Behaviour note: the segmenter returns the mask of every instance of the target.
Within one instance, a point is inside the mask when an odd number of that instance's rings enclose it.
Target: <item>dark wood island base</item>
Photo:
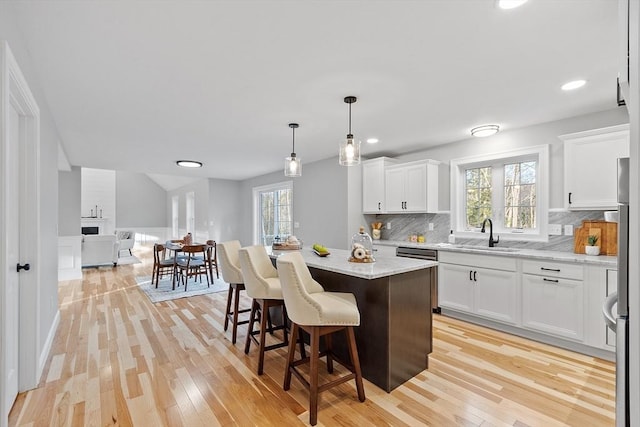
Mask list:
[[[431,267],[374,279],[367,279],[311,267],[311,274],[326,290],[354,293],[361,316],[360,326],[354,329],[363,377],[388,392],[428,368],[428,356],[432,350],[432,315],[430,295],[430,271]],[[348,361],[346,339],[336,335],[333,340],[335,351]]]

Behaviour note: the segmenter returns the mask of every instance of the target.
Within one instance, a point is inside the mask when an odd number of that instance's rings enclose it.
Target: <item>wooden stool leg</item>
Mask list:
[[[318,388],[318,374],[319,352],[319,342],[320,328],[316,326],[311,327],[310,340],[310,377],[310,385],[309,389],[310,393],[310,404],[309,408],[310,416],[310,425],[317,425]]]
[[[324,336],[326,349],[327,351],[326,358],[327,370],[329,373],[333,373],[334,369],[333,368],[332,345],[332,334],[328,334]]]
[[[252,302],[252,306],[250,314],[249,323],[244,352],[248,355],[250,347],[253,329],[253,325],[256,319],[255,318],[258,305],[258,302],[254,299]]]
[[[236,283],[235,287],[234,297],[235,295],[234,306],[233,318],[232,333],[232,343],[235,344],[237,337],[237,331],[239,311],[240,290],[238,285]]]
[[[286,312],[286,308],[284,304],[284,301],[282,301],[282,314],[283,336],[283,340],[284,344],[288,346],[289,342],[288,327],[288,317]],[[292,335],[292,340],[295,341],[295,337],[294,339]]]
[[[291,367],[294,360],[296,342],[293,338],[289,343],[288,350],[288,354],[285,369],[285,375],[284,379],[283,388],[286,391],[290,389],[291,379]],[[301,331],[298,327],[298,325],[292,322],[292,337],[297,336],[295,335]]]
[[[262,303],[260,313],[260,327],[259,352],[258,375],[263,375],[264,357],[266,340],[267,324],[267,315],[266,315],[269,311],[269,306],[268,302],[263,300]]]
[[[354,332],[353,327],[349,326],[346,329],[348,347],[352,364],[354,369],[356,385],[358,394],[358,397],[361,402],[365,402],[365,396],[360,365],[356,344]]]
[[[227,331],[229,322],[229,317],[232,300],[233,292],[233,285],[229,284],[228,296],[227,301],[225,316],[224,329],[224,331]]]
[[[302,360],[306,357],[305,345],[304,340],[303,331],[301,328],[297,328],[298,332],[298,340],[300,348],[300,354]],[[292,336],[291,334],[292,340],[293,340],[295,336],[295,332],[292,332]],[[294,326],[296,326],[297,327],[298,326],[294,324]]]

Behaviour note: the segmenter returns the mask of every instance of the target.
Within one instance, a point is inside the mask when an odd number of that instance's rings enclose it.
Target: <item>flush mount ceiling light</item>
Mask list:
[[[351,104],[355,103],[358,99],[354,96],[346,96],[343,101],[349,105],[349,131],[345,140],[340,145],[339,160],[339,164],[345,166],[350,166],[360,164],[360,141],[355,141],[352,133],[351,132]]]
[[[378,143],[380,141],[376,138],[370,138],[366,140],[367,143],[372,144]]]
[[[527,2],[527,0],[498,0],[497,3],[499,8],[504,9],[513,9],[523,5],[523,4]]]
[[[197,161],[185,160],[180,160],[176,161],[177,166],[188,168],[199,168],[203,166],[203,163]]]
[[[302,167],[300,158],[296,158],[295,147],[295,129],[300,126],[296,123],[291,123],[288,125],[292,130],[292,151],[290,157],[285,157],[285,165],[284,172],[285,176],[296,177],[301,175],[301,171]]]
[[[562,90],[567,91],[578,89],[586,84],[586,80],[575,80],[566,83],[560,87]]]
[[[484,126],[479,126],[474,128],[470,131],[472,136],[477,137],[485,137],[490,136],[496,134],[499,130],[499,126],[497,125],[482,125]]]

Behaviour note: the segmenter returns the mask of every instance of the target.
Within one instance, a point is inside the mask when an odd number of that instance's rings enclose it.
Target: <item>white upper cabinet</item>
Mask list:
[[[629,125],[619,125],[600,129],[560,136],[564,143],[564,165],[565,207],[570,210],[603,209],[601,210],[617,209],[617,158],[629,157]]]
[[[375,213],[386,213],[385,192],[385,168],[397,162],[393,159],[385,157],[362,161],[363,185],[362,189],[363,201],[363,213]]]
[[[438,168],[439,162],[431,160],[425,160],[389,166],[385,170],[385,200],[387,213],[407,213],[438,212]]]

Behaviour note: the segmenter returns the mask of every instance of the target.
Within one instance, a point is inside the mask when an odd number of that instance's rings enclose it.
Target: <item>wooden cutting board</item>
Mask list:
[[[574,253],[585,254],[585,247],[588,243],[588,236],[591,234],[600,236],[596,245],[596,246],[600,246],[600,255],[617,255],[617,223],[600,220],[584,220],[581,227],[576,228],[574,231]]]

